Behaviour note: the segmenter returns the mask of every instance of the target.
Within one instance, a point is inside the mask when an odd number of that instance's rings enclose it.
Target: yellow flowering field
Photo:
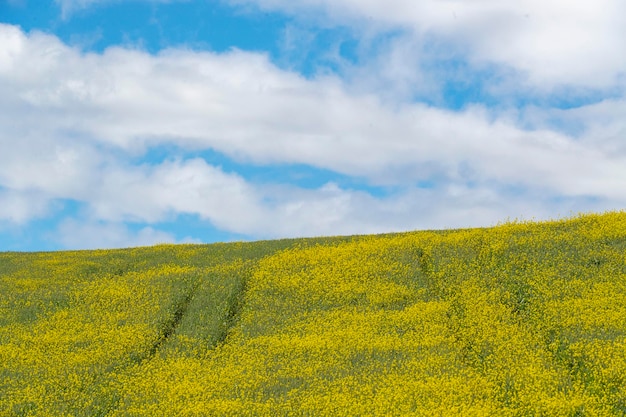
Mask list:
[[[209,415],[298,416],[412,415],[421,416],[626,416],[626,211],[547,222],[511,222],[491,228],[329,238],[204,245],[170,245],[124,250],[20,254],[0,253],[0,416],[202,416]]]

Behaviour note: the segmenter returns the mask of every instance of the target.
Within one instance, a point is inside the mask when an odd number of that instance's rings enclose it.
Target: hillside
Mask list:
[[[626,211],[539,223],[509,223],[491,228],[329,238],[202,245],[163,245],[125,250],[0,254],[0,416],[344,415],[475,415],[626,416]]]

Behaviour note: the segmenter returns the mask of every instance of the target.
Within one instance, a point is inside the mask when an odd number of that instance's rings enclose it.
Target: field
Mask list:
[[[114,416],[295,415],[328,416],[381,415],[452,416],[626,416],[626,211],[542,223],[514,222],[483,229],[414,232],[398,234],[202,245],[166,245],[122,250],[43,253],[0,253],[0,416]]]

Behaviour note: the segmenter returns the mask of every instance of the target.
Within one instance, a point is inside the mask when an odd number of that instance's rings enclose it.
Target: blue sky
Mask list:
[[[626,49],[626,6],[620,0],[582,1],[539,1],[333,0],[127,0],[0,0],[0,250],[23,251],[123,247],[168,242],[206,242],[382,232],[491,225],[507,219],[548,219],[588,211],[620,210],[626,208]]]

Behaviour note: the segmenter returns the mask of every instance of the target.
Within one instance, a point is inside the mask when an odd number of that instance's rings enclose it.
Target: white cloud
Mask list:
[[[626,36],[626,4],[619,0],[601,0],[592,2],[581,0],[525,0],[504,2],[499,0],[479,0],[475,1],[455,0],[442,1],[436,0],[304,0],[296,2],[288,0],[230,0],[232,4],[254,4],[264,9],[287,12],[305,19],[310,18],[311,11],[317,11],[323,15],[325,20],[369,30],[376,28],[383,30],[406,28],[415,35],[415,43],[433,42],[467,56],[460,56],[474,63],[487,62],[508,66],[523,73],[533,85],[546,88],[561,84],[570,84],[604,88],[612,86],[626,67],[626,49],[622,47],[622,41]]]
[[[264,9],[292,14],[303,21],[313,20],[328,25],[348,25],[367,37],[372,33],[406,29],[411,33],[418,50],[425,46],[441,49],[440,54],[451,55],[475,65],[497,64],[519,72],[516,82],[527,82],[534,88],[549,90],[558,85],[583,86],[602,89],[610,88],[626,75],[626,48],[622,48],[622,39],[626,38],[626,3],[620,0],[598,0],[593,2],[582,0],[525,0],[504,2],[499,0],[478,0],[474,1],[456,0],[299,0],[228,0],[233,5],[254,5]],[[56,0],[65,15],[97,4],[114,2],[120,0]],[[142,0],[161,3],[184,0]]]
[[[220,228],[243,233],[251,232],[263,218],[259,210],[257,191],[240,177],[234,174],[227,174],[199,159],[184,161],[168,161],[156,166],[124,167],[113,167],[103,173],[101,183],[84,199],[90,202],[91,214],[94,218],[113,221],[132,220],[147,222],[162,221],[181,213],[197,214]]]
[[[308,79],[273,66],[265,55],[237,51],[221,54],[172,49],[156,55],[114,47],[101,54],[84,54],[51,36],[38,33],[26,34],[12,26],[0,25],[0,186],[11,192],[0,197],[13,202],[0,211],[1,217],[18,223],[42,214],[53,200],[70,199],[86,204],[87,227],[68,223],[60,229],[64,236],[88,236],[92,226],[116,225],[100,242],[107,245],[135,239],[122,225],[126,220],[149,223],[170,219],[181,213],[196,214],[224,230],[261,237],[374,232],[414,228],[490,224],[504,217],[531,213],[542,218],[566,207],[602,209],[620,207],[626,202],[621,190],[626,189],[626,151],[620,141],[624,131],[624,98],[553,114],[560,119],[579,118],[587,129],[577,138],[551,129],[546,121],[535,116],[533,131],[520,128],[517,119],[531,115],[493,115],[478,106],[456,112],[414,103],[390,105],[374,94],[357,93],[335,76]],[[170,143],[188,150],[209,149],[226,154],[243,162],[305,164],[365,179],[371,184],[387,184],[405,190],[386,198],[376,198],[364,192],[341,189],[332,184],[310,191],[285,184],[257,184],[198,159],[181,159],[135,166],[130,162],[154,145]],[[414,188],[416,181],[433,181],[433,190]],[[160,232],[147,230],[144,239],[163,238]],[[506,191],[509,186],[523,190],[517,195]],[[65,239],[69,246],[80,242]]]
[[[580,193],[596,193],[595,184],[603,182],[606,174],[623,172],[623,162],[562,134],[546,130],[525,131],[505,119],[494,120],[479,107],[453,112],[417,104],[406,104],[392,109],[373,95],[352,95],[337,78],[306,79],[274,67],[265,56],[237,51],[221,55],[180,50],[169,50],[157,56],[118,48],[110,49],[102,55],[83,55],[48,36],[15,34],[15,28],[4,27],[3,36],[17,38],[7,49],[20,50],[0,60],[0,81],[7,89],[4,118],[19,126],[7,134],[34,141],[46,140],[44,147],[56,147],[73,136],[80,137],[73,152],[85,153],[75,163],[97,164],[97,157],[80,147],[86,141],[139,153],[154,144],[172,142],[190,148],[211,148],[241,160],[259,163],[301,163],[368,178],[374,182],[411,182],[435,176],[452,179],[469,171],[474,181],[496,178],[527,186],[544,186],[558,192],[573,192],[569,184],[580,181],[582,174],[591,186],[578,189]],[[52,150],[46,149],[43,163],[51,164]],[[57,157],[51,169],[60,169]],[[7,143],[16,141],[3,132]],[[581,171],[581,167],[589,166],[589,172]]]
[[[186,238],[181,241],[177,241],[173,235],[162,231],[156,230],[151,227],[145,227],[135,232],[129,229],[126,225],[119,223],[97,222],[82,222],[72,219],[67,219],[61,222],[56,233],[56,238],[64,247],[74,249],[98,249],[124,247],[148,246],[161,243],[196,243],[194,239]]]
[[[413,229],[481,226],[493,224],[507,217],[544,218],[556,215],[554,209],[560,210],[559,214],[568,215],[571,210],[600,210],[611,208],[609,201],[587,201],[583,198],[568,198],[556,205],[550,203],[550,196],[533,193],[510,192],[496,185],[476,187],[469,187],[461,183],[444,185],[433,189],[405,188],[385,197],[375,197],[365,192],[339,188],[334,182],[315,189],[303,189],[287,185],[257,185],[248,183],[237,175],[225,173],[201,160],[173,161],[149,168],[121,170],[108,176],[106,185],[98,189],[97,196],[89,200],[91,222],[119,225],[130,220],[142,223],[152,223],[173,219],[178,214],[192,214],[210,222],[220,229],[255,237],[270,238],[387,232]],[[134,245],[133,240],[113,226],[109,232],[126,245]],[[68,236],[76,235],[73,229],[63,228]],[[109,234],[105,233],[95,245],[101,244]],[[64,240],[68,246],[77,243]]]
[[[34,218],[42,217],[48,214],[51,206],[50,200],[40,193],[36,192],[17,192],[13,190],[9,190],[0,188],[0,224],[4,221],[19,225],[24,224]]]

